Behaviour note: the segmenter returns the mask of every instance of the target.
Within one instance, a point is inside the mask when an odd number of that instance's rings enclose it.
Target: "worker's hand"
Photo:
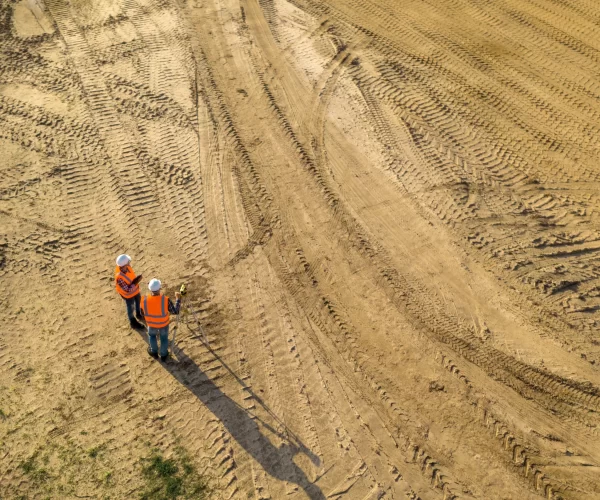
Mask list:
[[[131,282],[134,284],[138,284],[141,280],[143,277],[143,275],[139,275]]]
[[[175,292],[175,295],[176,299],[180,299],[181,297],[181,296],[180,292]]]

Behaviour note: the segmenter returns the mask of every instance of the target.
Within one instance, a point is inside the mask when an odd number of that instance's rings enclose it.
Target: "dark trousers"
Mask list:
[[[141,304],[141,296],[139,293],[133,297],[125,299],[128,317],[130,321],[134,320],[134,309],[136,317],[141,317],[140,302]]]

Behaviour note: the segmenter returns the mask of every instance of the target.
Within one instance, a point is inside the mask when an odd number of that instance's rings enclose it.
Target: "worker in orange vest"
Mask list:
[[[181,296],[179,292],[175,293],[176,299],[175,306],[167,296],[160,294],[161,282],[157,279],[152,279],[149,283],[148,287],[151,293],[143,298],[141,302],[141,310],[148,326],[149,345],[148,352],[154,358],[158,358],[158,349],[157,336],[160,336],[160,357],[161,361],[165,361],[168,356],[168,340],[169,332],[170,314],[178,314],[181,303]]]
[[[142,321],[140,306],[141,297],[138,283],[142,279],[142,275],[136,276],[130,264],[131,260],[129,255],[123,254],[118,256],[116,260],[115,277],[115,285],[117,291],[125,301],[127,312],[131,327],[135,329],[140,329],[145,328],[143,324],[138,321]],[[134,315],[134,309],[137,317],[137,321]]]

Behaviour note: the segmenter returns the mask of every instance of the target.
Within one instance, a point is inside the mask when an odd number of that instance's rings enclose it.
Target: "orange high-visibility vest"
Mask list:
[[[141,305],[147,325],[152,328],[161,328],[166,326],[170,323],[170,319],[168,307],[168,298],[163,295],[147,295],[141,300]]]
[[[139,287],[136,283],[130,292],[126,291],[119,285],[118,280],[120,277],[126,284],[131,285],[136,276],[131,266],[127,265],[126,268],[127,268],[125,274],[121,271],[119,266],[116,267],[115,272],[115,284],[117,292],[125,299],[135,297],[139,292]]]

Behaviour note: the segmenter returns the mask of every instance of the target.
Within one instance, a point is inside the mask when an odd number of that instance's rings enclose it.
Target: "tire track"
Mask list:
[[[295,132],[293,138],[288,130],[293,127],[292,126],[289,120],[281,116],[285,113],[279,103],[275,102],[271,106],[278,118],[285,132],[291,139],[292,145],[300,153],[296,153],[310,166],[310,159],[303,158],[302,149],[306,150],[298,138]],[[271,102],[276,99],[275,95],[276,95],[271,87],[267,82],[263,80],[263,88],[267,94],[267,98],[271,100]],[[248,15],[247,11],[245,9],[246,15]],[[300,148],[298,148],[298,144],[300,144]],[[305,153],[306,157],[309,156]],[[272,95],[270,97],[268,93]]]
[[[305,151],[304,155],[302,155],[302,151],[304,151],[304,148],[300,143],[301,142],[297,140],[297,144],[299,145],[298,150],[300,155],[305,157],[305,158],[309,158],[309,156]],[[265,248],[269,248],[272,246],[270,245],[265,246],[263,243],[262,247]],[[231,263],[233,264],[237,264],[240,260],[235,260]],[[270,201],[271,197],[269,197],[269,206],[271,205]],[[266,84],[265,84],[263,80],[263,88],[264,88]],[[252,214],[249,214],[249,219],[251,215]],[[267,85],[267,89],[268,91],[268,87]],[[267,97],[268,99],[268,95],[267,93]]]
[[[124,133],[119,120],[111,105],[112,98],[97,67],[92,64],[93,59],[84,37],[70,18],[68,10],[57,2],[53,0],[48,5],[64,39],[78,65],[78,69],[91,110],[95,113],[95,122],[106,143],[106,150],[111,159],[112,172],[114,176],[126,178],[128,182],[115,184],[113,188],[119,193],[119,197],[123,200],[127,200],[127,206],[138,217],[153,218],[160,204],[152,192],[151,186],[146,178],[139,173],[139,166],[133,150],[133,146],[123,141]]]
[[[468,159],[463,152],[456,152],[457,144],[464,142],[466,138],[460,136],[453,139],[431,139],[431,134],[437,135],[439,131],[448,128],[444,121],[435,120],[435,129],[428,125],[423,133],[434,149],[447,156],[460,166],[464,165],[470,169],[477,167],[480,172],[476,179],[471,180],[469,175],[470,182],[480,182],[480,178],[494,190],[496,185],[496,179],[506,186],[511,189],[517,184],[532,178],[531,166],[524,163],[524,158],[511,152],[505,151],[494,146],[495,152],[491,154],[483,151],[476,151],[477,157],[470,154]],[[510,209],[527,213],[531,211],[544,217],[548,224],[557,224],[560,216],[560,224],[564,224],[563,220],[568,209],[568,201],[563,198],[557,198],[553,196],[546,196],[543,200],[524,192],[526,187],[528,191],[531,186],[525,185],[520,188],[523,197],[521,206],[513,204]],[[458,196],[450,206],[438,205],[433,207],[439,215],[443,216],[450,210],[457,214],[450,219],[469,217],[473,215],[461,215],[462,211],[450,207],[462,204],[465,195],[460,190],[456,192]],[[391,85],[382,94],[378,90],[377,94],[389,100],[392,105],[404,107],[409,105],[412,109],[411,102],[404,99],[399,103],[389,98],[396,92],[395,85]],[[399,51],[388,41],[382,41],[380,36],[373,33],[365,33],[380,42],[387,52],[389,58],[397,57]],[[509,163],[512,166],[521,164],[526,167],[523,175],[516,174],[513,168],[508,168]],[[422,115],[424,120],[430,121],[430,111],[423,107]],[[430,58],[421,60],[424,69],[433,62]],[[594,174],[584,167],[581,171],[589,177]],[[424,77],[420,77],[422,85],[431,86]],[[438,65],[436,67],[437,74],[446,70]],[[447,97],[440,96],[440,103],[449,101]],[[414,109],[418,111],[420,104],[416,99]],[[331,12],[320,10],[319,15],[331,14]],[[443,111],[443,105],[439,104],[438,114]],[[486,126],[484,122],[479,122],[476,127]],[[468,142],[475,144],[473,137],[469,137]],[[491,183],[488,179],[488,172],[492,173]],[[398,74],[401,78],[405,65]],[[407,119],[407,114],[402,112],[402,118]],[[452,121],[447,123],[453,123],[451,128],[458,129]],[[417,130],[424,127],[419,123]],[[351,68],[355,73],[359,68]],[[495,143],[499,143],[502,139],[496,139]],[[493,158],[500,153],[499,159]],[[538,161],[547,161],[540,157]],[[489,196],[487,202],[493,201]],[[500,213],[504,213],[504,209],[500,209]],[[543,175],[539,172],[533,175]]]
[[[371,263],[376,265],[384,282],[394,290],[402,290],[414,300],[419,296],[425,302],[413,308],[414,312],[420,311],[417,317],[422,325],[431,325],[433,335],[442,343],[452,345],[462,356],[480,366],[493,378],[498,377],[518,392],[523,392],[527,386],[531,390],[544,392],[549,395],[557,396],[570,404],[589,404],[588,409],[598,409],[600,404],[600,391],[593,389],[589,393],[583,386],[546,372],[526,365],[498,351],[489,352],[474,335],[463,331],[448,317],[440,318],[427,315],[425,311],[435,309],[429,306],[430,299],[425,298],[431,294],[424,291],[418,292],[411,283],[388,264],[389,259],[383,256],[382,251],[371,243],[365,233],[351,217],[343,213],[340,201],[321,173],[317,172],[317,168],[297,138],[291,126],[283,114],[268,86],[262,81],[263,88],[273,110],[285,133],[290,139],[299,157],[307,166],[319,187],[324,193],[329,205],[335,207],[336,215],[342,220],[351,242]],[[404,305],[395,297],[394,302],[404,310]],[[543,405],[551,405],[550,401],[546,400]],[[547,397],[537,397],[543,400]],[[459,335],[452,333],[459,331]]]

